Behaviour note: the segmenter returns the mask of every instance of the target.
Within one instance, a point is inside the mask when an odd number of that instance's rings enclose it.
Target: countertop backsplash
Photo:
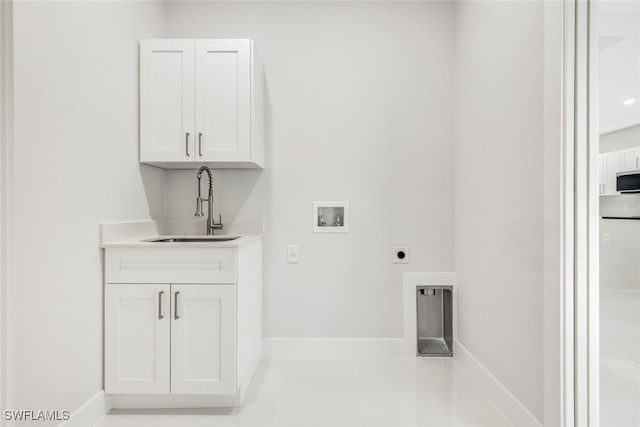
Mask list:
[[[621,194],[623,195],[600,196],[600,216],[617,216],[621,217],[640,216],[640,194]]]

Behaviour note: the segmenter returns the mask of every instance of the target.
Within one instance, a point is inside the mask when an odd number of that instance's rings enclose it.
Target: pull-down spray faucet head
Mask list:
[[[196,217],[200,217],[204,216],[203,209],[203,200],[201,196],[201,176],[199,173],[197,177],[198,183],[197,185],[198,193],[196,200],[196,210],[195,215]]]
[[[206,229],[207,235],[213,235],[215,229],[219,230],[223,228],[221,215],[219,216],[219,220],[217,223],[214,218],[213,193],[213,177],[210,168],[206,166],[202,166],[199,170],[197,174],[198,195],[196,201],[196,209],[195,216],[200,217],[204,216],[203,209],[203,204],[204,200],[201,194],[201,179],[203,172],[207,173],[209,180],[209,187],[207,200],[208,204],[208,218],[206,224]]]
[[[198,195],[196,201],[196,211],[194,215],[197,217],[201,217],[204,216],[203,207],[203,199],[201,195],[201,183],[202,173],[205,172],[207,173],[209,180],[209,190],[208,197],[212,199],[213,193],[213,179],[211,170],[206,166],[202,166],[199,170],[197,174],[197,185]]]

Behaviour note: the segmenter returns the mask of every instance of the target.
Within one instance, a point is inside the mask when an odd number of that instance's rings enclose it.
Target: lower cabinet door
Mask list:
[[[236,380],[236,298],[235,285],[171,285],[172,319],[171,317],[171,394],[233,394],[237,391]]]
[[[107,284],[105,292],[105,393],[170,393],[170,286],[149,284]]]

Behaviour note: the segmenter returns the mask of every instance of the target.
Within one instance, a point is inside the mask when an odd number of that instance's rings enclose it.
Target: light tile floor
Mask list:
[[[430,359],[406,360],[399,359],[369,360],[297,360],[277,359],[263,362],[255,378],[244,407],[230,411],[216,410],[207,414],[189,415],[113,413],[103,418],[95,427],[132,427],[271,426],[380,426],[501,427],[512,426],[507,420],[481,392],[454,360]]]
[[[640,427],[640,290],[603,290],[600,296],[600,427]]]

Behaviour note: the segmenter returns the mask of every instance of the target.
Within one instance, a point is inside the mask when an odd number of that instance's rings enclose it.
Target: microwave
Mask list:
[[[640,193],[640,170],[633,170],[635,171],[618,172],[616,175],[616,191],[623,193]]]

